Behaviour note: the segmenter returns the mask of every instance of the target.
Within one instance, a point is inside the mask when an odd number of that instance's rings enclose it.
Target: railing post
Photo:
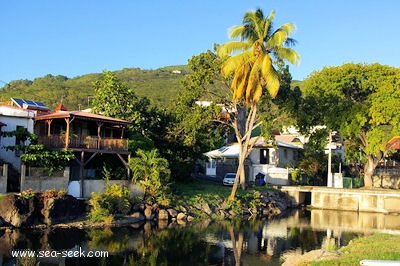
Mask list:
[[[22,164],[21,167],[20,185],[20,192],[21,192],[25,189],[25,185],[26,171],[26,165],[24,164]]]

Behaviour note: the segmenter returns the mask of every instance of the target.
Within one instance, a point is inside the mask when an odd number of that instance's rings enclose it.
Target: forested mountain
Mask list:
[[[48,75],[44,77],[35,78],[33,81],[29,80],[18,80],[12,81],[0,89],[0,101],[4,103],[9,102],[11,97],[20,98],[43,102],[53,110],[58,104],[62,103],[70,110],[84,109],[90,107],[90,102],[94,94],[94,90],[92,82],[101,78],[101,73],[94,73],[71,78],[59,75],[58,76]],[[159,107],[164,107],[168,105],[177,93],[181,87],[181,78],[188,74],[190,70],[187,66],[169,66],[153,70],[142,70],[138,68],[127,68],[113,72],[122,82],[126,82],[128,86],[134,89],[137,96],[150,98],[151,103]]]
[[[49,108],[54,109],[57,105],[61,103],[71,110],[85,109],[90,107],[91,100],[94,95],[94,89],[92,83],[101,78],[102,73],[93,73],[71,78],[59,75],[58,76],[48,75],[30,80],[18,80],[12,81],[0,89],[0,102],[6,103],[9,102],[11,97],[28,99],[45,103]],[[137,96],[149,98],[152,104],[161,108],[167,107],[171,102],[182,87],[181,80],[184,76],[190,73],[190,69],[185,65],[179,65],[177,66],[169,66],[153,70],[143,70],[139,68],[126,68],[113,72],[122,82],[126,82],[128,86],[134,89]],[[301,82],[293,81],[293,85],[300,85]]]

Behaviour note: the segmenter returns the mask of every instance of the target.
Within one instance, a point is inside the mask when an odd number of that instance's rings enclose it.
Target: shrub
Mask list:
[[[36,193],[37,192],[35,192],[31,189],[27,189],[29,190],[25,190],[21,192],[21,197],[26,198],[24,199],[29,199],[35,197]]]
[[[230,210],[239,215],[242,215],[243,213],[243,205],[241,200],[237,198],[236,199],[230,200],[227,201],[228,207],[229,205]]]
[[[302,178],[302,174],[300,169],[294,169],[291,173],[291,180],[293,184],[299,184]]]
[[[133,172],[132,182],[138,182],[140,186],[144,189],[144,200],[151,200],[153,199],[162,205],[169,205],[170,201],[169,188],[170,171],[168,162],[165,158],[159,157],[159,153],[157,149],[154,149],[150,151],[146,151],[139,149],[137,152],[137,157],[134,157],[129,160],[128,164],[130,168]]]
[[[125,215],[129,213],[131,206],[130,200],[131,196],[130,192],[128,188],[117,184],[110,185],[106,181],[105,191],[103,192],[92,193],[89,202],[92,208],[89,214],[89,219],[94,222],[100,222],[111,223],[114,218],[116,214],[121,214]]]
[[[54,198],[54,199],[61,198],[67,194],[67,190],[63,189],[59,190],[53,189],[49,189],[51,190],[47,190],[41,193],[41,197],[43,201],[47,199]]]

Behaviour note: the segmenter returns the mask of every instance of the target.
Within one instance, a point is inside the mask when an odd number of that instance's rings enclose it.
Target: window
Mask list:
[[[287,149],[284,149],[284,159],[288,159],[288,153]]]
[[[260,164],[269,164],[269,149],[260,149]]]

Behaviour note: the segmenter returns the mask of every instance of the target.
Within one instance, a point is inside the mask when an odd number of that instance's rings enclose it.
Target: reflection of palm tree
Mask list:
[[[232,248],[234,253],[235,260],[235,264],[236,266],[240,266],[241,264],[241,255],[243,246],[244,236],[243,232],[239,232],[238,239],[237,243],[236,240],[233,227],[231,225],[228,229],[230,234],[232,244]]]

